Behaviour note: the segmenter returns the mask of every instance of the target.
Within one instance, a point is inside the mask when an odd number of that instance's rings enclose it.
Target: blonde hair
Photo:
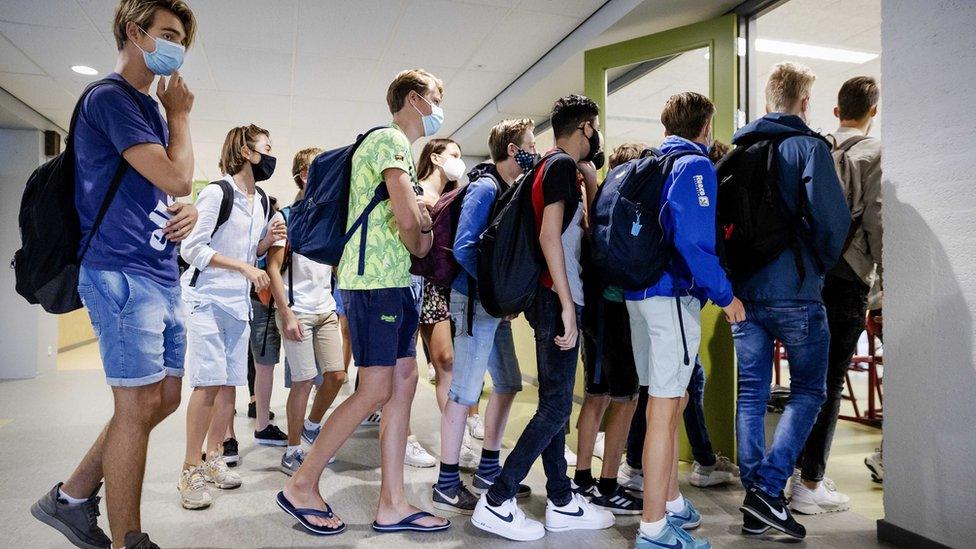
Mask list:
[[[765,92],[767,108],[774,112],[788,112],[794,109],[803,98],[809,96],[816,77],[810,68],[803,65],[787,62],[783,62],[774,65],[768,80]]]
[[[427,71],[422,69],[412,69],[400,72],[394,79],[389,86],[386,98],[390,112],[394,114],[403,108],[407,97],[411,91],[415,91],[422,96],[431,90],[436,90],[443,94],[443,82]]]
[[[640,157],[643,152],[648,149],[647,143],[623,143],[614,149],[608,160],[609,169],[612,169],[621,164]]]
[[[520,119],[509,119],[503,120],[496,124],[490,131],[488,142],[491,159],[497,163],[505,160],[509,157],[508,150],[508,144],[512,143],[519,147],[526,133],[534,129],[534,120],[527,118]]]
[[[303,184],[301,181],[301,172],[308,169],[313,159],[324,150],[316,147],[311,147],[300,150],[296,153],[293,160],[292,174],[295,182],[299,189],[303,189]]]
[[[232,128],[228,133],[223,144],[218,166],[222,173],[232,175],[238,173],[249,160],[241,154],[241,149],[245,146],[253,151],[257,140],[260,134],[270,138],[270,132],[253,124]]]
[[[118,51],[122,50],[127,39],[126,28],[128,22],[133,22],[145,31],[152,25],[157,10],[164,9],[173,13],[183,24],[185,36],[182,45],[188,49],[191,45],[195,36],[196,22],[192,11],[184,0],[121,0],[115,11],[113,26],[113,31]]]

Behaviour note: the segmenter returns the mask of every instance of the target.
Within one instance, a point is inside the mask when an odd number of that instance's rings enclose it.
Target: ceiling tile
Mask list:
[[[529,10],[549,14],[560,14],[574,17],[584,19],[594,12],[605,3],[604,0],[523,0],[519,5],[519,10]]]
[[[319,98],[300,96],[295,96],[292,103],[291,124],[292,128],[316,129],[321,133],[328,133],[331,127],[349,128],[354,126],[361,121],[361,113],[365,110],[362,102],[339,100],[328,100]]]
[[[410,62],[414,64],[462,67],[492,30],[501,22],[507,10],[503,8],[449,2],[442,0],[414,0],[409,6],[400,22],[393,42],[397,46],[388,51],[384,57],[387,62]]]
[[[86,65],[97,69],[101,75],[113,71],[117,54],[114,48],[110,47],[94,29],[89,27],[78,29],[63,28],[56,30],[21,24],[0,22],[0,32],[49,75],[55,77],[71,77],[76,74],[69,68],[74,65]]]
[[[499,28],[499,34],[504,34],[505,39],[497,40],[493,39],[487,40],[480,46],[468,64],[468,68],[502,71],[520,74],[579,25],[580,19],[560,15],[518,11],[506,15]]]
[[[444,101],[442,106],[448,111],[452,108],[471,109],[478,109],[482,107],[518,76],[514,73],[483,71],[461,71],[445,85]]]
[[[3,0],[3,9],[0,13],[0,20],[18,23],[51,27],[82,29],[90,29],[91,24],[78,4],[73,0]]]
[[[43,75],[44,71],[27,57],[8,40],[0,34],[0,61],[2,61],[0,68],[3,72],[10,72],[28,74]]]
[[[75,100],[73,96],[66,91],[49,76],[12,73],[0,73],[0,86],[25,103],[38,110],[45,109],[64,109],[66,104],[69,108],[73,108]]]
[[[206,0],[193,2],[193,10],[198,22],[200,36],[205,37],[207,45],[216,44],[278,52],[291,53],[294,44],[297,19],[298,0],[275,0],[271,2],[264,0]]]
[[[290,109],[290,100],[288,96],[253,93],[229,92],[222,91],[217,94],[225,104],[225,108],[233,116],[229,121],[231,125],[252,123],[265,128],[274,134],[276,128],[284,129],[289,125]]]
[[[226,91],[286,95],[291,94],[291,75],[292,55],[256,49],[248,49],[219,45],[213,45],[207,47],[207,56],[219,90]]]
[[[293,93],[297,95],[312,97],[340,99],[362,99],[369,94],[369,90],[383,89],[386,84],[380,82],[376,61],[367,59],[341,58],[315,53],[300,52],[296,55]],[[376,98],[381,99],[378,93]]]
[[[401,13],[403,0],[378,0],[334,1],[324,2],[313,0],[303,0],[300,7],[298,31],[298,51],[333,57],[351,57],[373,59],[379,59],[385,50]]]

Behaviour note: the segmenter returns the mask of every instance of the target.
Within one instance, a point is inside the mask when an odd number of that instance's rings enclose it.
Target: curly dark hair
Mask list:
[[[565,137],[573,133],[582,124],[588,121],[593,122],[599,115],[599,107],[594,101],[583,95],[573,94],[560,98],[555,101],[550,118],[555,138]]]

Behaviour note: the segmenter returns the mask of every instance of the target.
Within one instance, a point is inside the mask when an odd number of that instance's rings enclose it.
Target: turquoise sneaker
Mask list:
[[[681,528],[669,520],[665,527],[659,535],[653,538],[646,538],[639,530],[636,539],[636,549],[653,549],[657,548],[680,549],[710,549],[712,545],[706,540],[693,538]]]
[[[668,520],[676,526],[685,530],[692,530],[700,526],[702,521],[701,515],[689,498],[685,497],[685,508],[679,513],[668,513]]]

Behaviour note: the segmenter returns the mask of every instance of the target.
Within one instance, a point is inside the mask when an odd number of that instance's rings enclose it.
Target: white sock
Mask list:
[[[679,513],[684,510],[685,504],[685,500],[682,494],[679,493],[676,499],[666,502],[666,511],[673,513]]]
[[[317,430],[320,426],[319,424],[312,422],[307,419],[304,420],[304,425],[305,429],[310,430]]]
[[[291,455],[301,450],[301,444],[293,446],[289,445],[286,451],[286,455]]]
[[[79,505],[86,502],[89,498],[75,498],[67,494],[61,489],[59,487],[58,492],[59,498],[65,500],[70,506],[74,506]]]
[[[650,538],[654,538],[661,534],[667,524],[667,516],[655,522],[647,522],[641,521],[640,526],[640,533],[645,537]]]

